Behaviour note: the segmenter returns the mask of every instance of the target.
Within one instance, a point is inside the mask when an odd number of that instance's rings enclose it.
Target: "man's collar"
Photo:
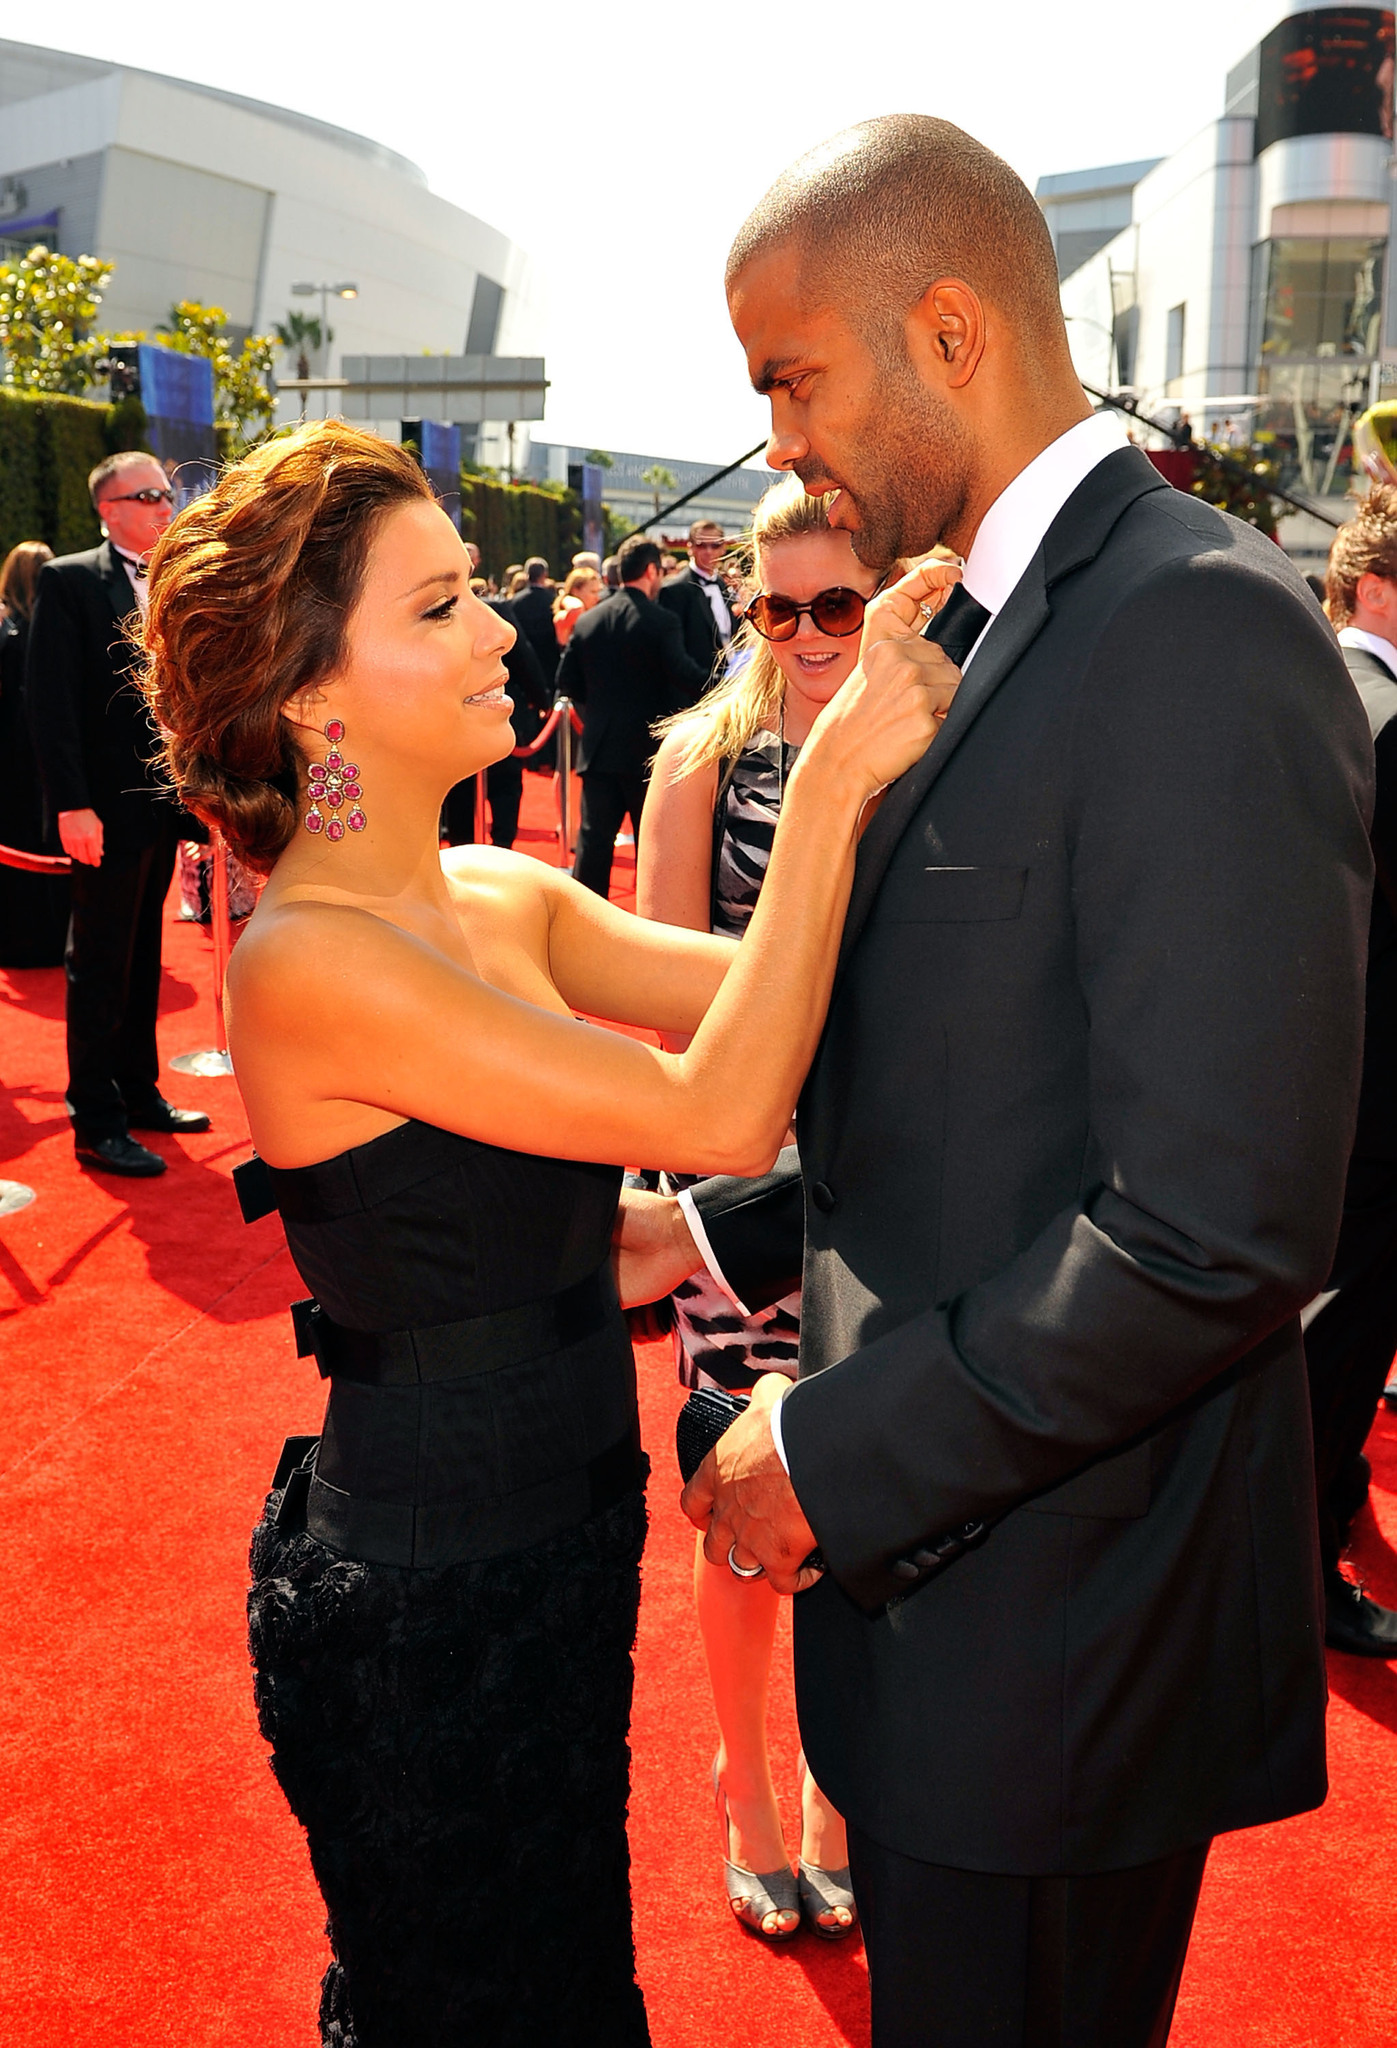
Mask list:
[[[1339,630],[1338,637],[1341,646],[1357,648],[1368,652],[1381,662],[1397,679],[1397,645],[1383,637],[1350,625]]]
[[[964,586],[992,615],[1002,609],[1058,513],[1087,475],[1106,457],[1128,445],[1128,436],[1118,413],[1103,411],[1077,423],[1048,445],[1012,479],[984,515],[965,563]]]

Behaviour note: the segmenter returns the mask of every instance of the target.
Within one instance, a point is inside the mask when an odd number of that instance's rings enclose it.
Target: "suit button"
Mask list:
[[[918,1567],[911,1559],[896,1559],[891,1566],[892,1575],[904,1580],[916,1580],[920,1575]]]
[[[835,1205],[835,1197],[833,1192],[824,1181],[816,1181],[811,1188],[811,1198],[814,1205],[819,1211],[826,1214],[830,1213]]]

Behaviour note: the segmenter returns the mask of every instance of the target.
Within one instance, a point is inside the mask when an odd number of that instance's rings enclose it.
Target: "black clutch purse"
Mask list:
[[[749,1397],[717,1389],[701,1388],[691,1393],[679,1412],[676,1424],[676,1453],[683,1480],[686,1485],[714,1445],[749,1404]]]
[[[718,1389],[700,1388],[691,1393],[679,1412],[676,1425],[676,1453],[683,1481],[687,1484],[708,1453],[737,1418],[749,1406],[749,1397]],[[821,1571],[827,1568],[820,1552],[817,1548],[803,1561],[805,1566]]]

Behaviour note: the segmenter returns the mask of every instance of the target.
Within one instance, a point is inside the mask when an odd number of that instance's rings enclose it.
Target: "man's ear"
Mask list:
[[[964,387],[974,376],[984,352],[986,333],[984,307],[977,294],[960,279],[945,278],[934,281],[910,309],[905,326],[909,357],[922,382],[953,389]]]

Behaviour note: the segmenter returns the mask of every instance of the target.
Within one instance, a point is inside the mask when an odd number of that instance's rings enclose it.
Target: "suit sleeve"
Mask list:
[[[46,565],[40,572],[26,658],[25,701],[34,748],[49,810],[53,814],[92,807],[84,759],[82,720],[83,681],[86,670],[82,621],[63,577]]]
[[[1167,565],[1122,602],[1101,633],[1077,701],[1069,753],[1066,841],[1072,877],[1077,978],[1090,1035],[1081,1192],[1009,1266],[793,1388],[783,1407],[783,1437],[794,1487],[837,1581],[870,1612],[909,1586],[893,1565],[967,1525],[987,1523],[1130,1445],[1292,1318],[1325,1282],[1337,1232],[1359,1088],[1366,937],[1373,874],[1365,827],[1371,801],[1372,747],[1361,709],[1331,641],[1300,599],[1256,570],[1223,555]]]
[[[707,1242],[705,1262],[719,1283],[751,1314],[783,1298],[800,1285],[804,1245],[804,1206],[802,1177],[797,1147],[784,1147],[771,1173],[755,1179],[719,1175],[696,1184],[688,1193]]]
[[[674,613],[657,602],[653,608],[658,644],[666,685],[672,698],[674,709],[680,709],[695,701],[705,689],[709,679],[707,667],[694,660],[685,649],[683,632]]]

